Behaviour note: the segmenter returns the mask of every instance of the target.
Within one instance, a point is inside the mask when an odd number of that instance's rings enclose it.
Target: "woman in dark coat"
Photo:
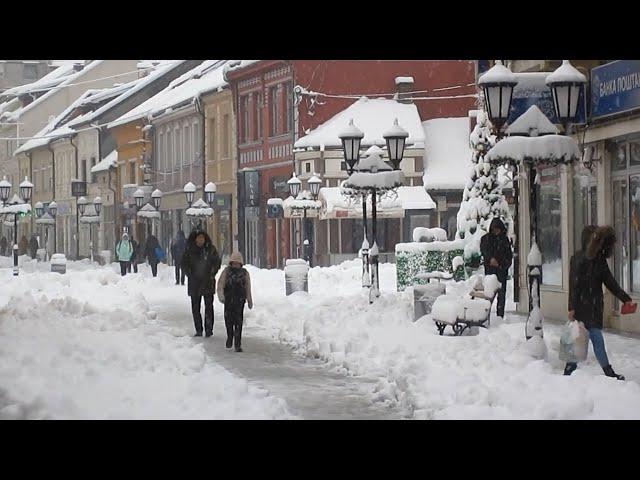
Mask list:
[[[153,277],[157,277],[157,266],[159,262],[158,257],[156,253],[156,248],[160,247],[159,241],[154,235],[150,234],[147,239],[145,246],[145,256],[148,262],[151,267]]]
[[[179,230],[171,246],[171,252],[175,267],[175,271],[176,285],[180,284],[184,286],[185,276],[184,270],[182,270],[182,258],[185,250],[186,240],[183,230]]]
[[[32,234],[29,244],[29,252],[32,259],[36,258],[39,247],[37,236],[34,234]]]
[[[213,301],[215,290],[215,277],[221,265],[221,259],[207,232],[195,230],[189,235],[182,261],[182,267],[188,279],[188,294],[191,298],[192,313],[196,332],[195,336],[202,336],[203,329],[202,318],[200,309],[202,298],[204,298],[205,308],[205,336],[210,337],[213,333],[214,314],[213,309]]]
[[[570,265],[569,318],[583,322],[588,331],[595,355],[606,376],[624,380],[624,376],[615,373],[609,362],[602,333],[604,308],[602,284],[623,303],[631,303],[631,298],[618,284],[610,271],[607,261],[612,255],[616,239],[615,230],[611,227],[597,227],[590,235],[588,227],[583,232],[583,249],[586,245],[585,252],[578,252],[572,257]],[[570,375],[577,367],[577,363],[566,363],[564,375]]]
[[[506,291],[508,275],[508,270],[511,265],[513,256],[511,244],[507,236],[507,231],[503,222],[499,218],[495,218],[491,221],[489,232],[481,238],[480,248],[484,263],[485,275],[496,275],[500,283],[501,281],[501,287],[497,294],[498,299],[497,306],[497,317],[504,317],[504,313],[506,300]]]

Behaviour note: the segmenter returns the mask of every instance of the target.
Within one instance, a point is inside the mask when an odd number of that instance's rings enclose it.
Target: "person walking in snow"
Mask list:
[[[28,251],[28,247],[29,243],[26,237],[26,236],[23,235],[20,240],[18,245],[19,247],[19,255],[26,255]]]
[[[503,222],[498,218],[494,218],[491,222],[489,232],[484,235],[481,239],[480,248],[484,264],[485,275],[496,275],[501,286],[497,294],[497,317],[504,317],[505,304],[506,300],[506,290],[508,275],[508,270],[511,265],[513,256],[511,244],[507,236],[507,230]]]
[[[157,267],[160,260],[157,249],[161,249],[158,239],[154,235],[150,234],[149,235],[146,242],[145,251],[145,256],[151,268],[153,277],[157,277]]]
[[[188,279],[188,294],[191,300],[192,313],[196,332],[195,336],[202,336],[203,328],[201,310],[201,302],[204,297],[205,311],[205,320],[204,329],[207,337],[212,336],[214,320],[213,299],[215,291],[215,277],[221,265],[221,260],[217,250],[207,233],[201,230],[193,230],[189,236],[182,260],[182,268]]]
[[[7,251],[8,243],[7,239],[4,235],[0,240],[0,254],[1,256],[5,256],[7,255]]]
[[[131,242],[133,250],[128,268],[128,272],[131,273],[133,268],[133,273],[138,273],[138,268],[137,264],[138,262],[139,248],[139,244],[132,235]]]
[[[630,297],[618,284],[610,271],[607,261],[612,255],[616,240],[615,230],[609,226],[595,228],[585,227],[582,237],[582,243],[583,251],[575,253],[570,262],[570,279],[568,309],[569,319],[583,322],[588,331],[595,355],[606,376],[624,380],[625,376],[616,374],[609,362],[602,333],[603,323],[603,285],[622,302],[633,305]],[[564,374],[570,376],[577,367],[577,363],[566,363]]]
[[[133,247],[131,242],[127,233],[125,232],[122,236],[121,240],[117,243],[116,248],[116,254],[119,264],[120,262],[121,273],[122,277],[126,275],[129,263],[131,259],[133,252]]]
[[[39,248],[38,240],[36,235],[34,234],[33,233],[29,242],[29,252],[32,259],[35,259],[37,255],[37,251]]]
[[[180,284],[184,285],[185,278],[185,274],[182,268],[182,259],[185,249],[186,239],[183,231],[179,230],[177,233],[175,238],[171,245],[171,254],[174,261],[175,271],[176,285]]]
[[[243,266],[243,258],[240,252],[234,252],[230,257],[228,267],[225,268],[219,279],[217,290],[219,301],[224,304],[224,315],[227,332],[226,348],[230,348],[234,346],[236,352],[242,352],[241,344],[244,304],[247,303],[249,310],[253,308],[250,277],[249,273]]]

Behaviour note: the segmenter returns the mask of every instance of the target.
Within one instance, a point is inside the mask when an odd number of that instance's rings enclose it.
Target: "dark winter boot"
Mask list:
[[[213,334],[213,332],[211,331],[207,331],[205,335],[207,337],[211,337]]]
[[[234,325],[234,343],[235,351],[238,352],[242,352],[241,343],[242,327],[242,323],[241,323]]]
[[[193,336],[196,337],[202,337],[202,335],[203,335],[201,331],[199,332],[195,332],[197,333]]]
[[[570,376],[577,368],[577,363],[567,363],[564,370],[564,375],[566,376]]]
[[[607,366],[603,368],[603,370],[606,376],[611,377],[617,378],[619,380],[625,380],[625,377],[622,375],[616,374],[611,366],[612,365],[607,365]]]

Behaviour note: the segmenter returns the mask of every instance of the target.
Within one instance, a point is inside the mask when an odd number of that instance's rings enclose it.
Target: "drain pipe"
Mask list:
[[[195,99],[195,104],[197,113],[201,116],[202,121],[201,132],[201,147],[202,169],[202,199],[205,200],[206,173],[206,147],[205,136],[206,132],[205,123],[205,114],[204,109],[202,105],[202,94],[199,94]],[[215,215],[215,211],[213,214]],[[205,222],[206,225],[206,219]]]
[[[51,202],[55,201],[56,191],[55,160],[55,156],[54,151],[50,143],[47,143],[47,149],[51,152],[52,182],[52,193]],[[56,253],[57,247],[57,214],[54,218],[54,253]]]
[[[80,255],[79,250],[79,218],[78,201],[79,197],[76,197],[76,260],[79,260]],[[69,141],[75,150],[75,169],[76,173],[75,178],[80,181],[79,174],[78,153],[78,149],[77,145],[73,143],[73,137],[69,137]]]

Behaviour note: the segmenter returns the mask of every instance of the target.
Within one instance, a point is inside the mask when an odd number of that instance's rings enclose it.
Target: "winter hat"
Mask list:
[[[232,253],[229,259],[229,264],[232,262],[236,262],[242,264],[240,265],[244,265],[244,262],[243,257],[241,253],[236,251]]]

